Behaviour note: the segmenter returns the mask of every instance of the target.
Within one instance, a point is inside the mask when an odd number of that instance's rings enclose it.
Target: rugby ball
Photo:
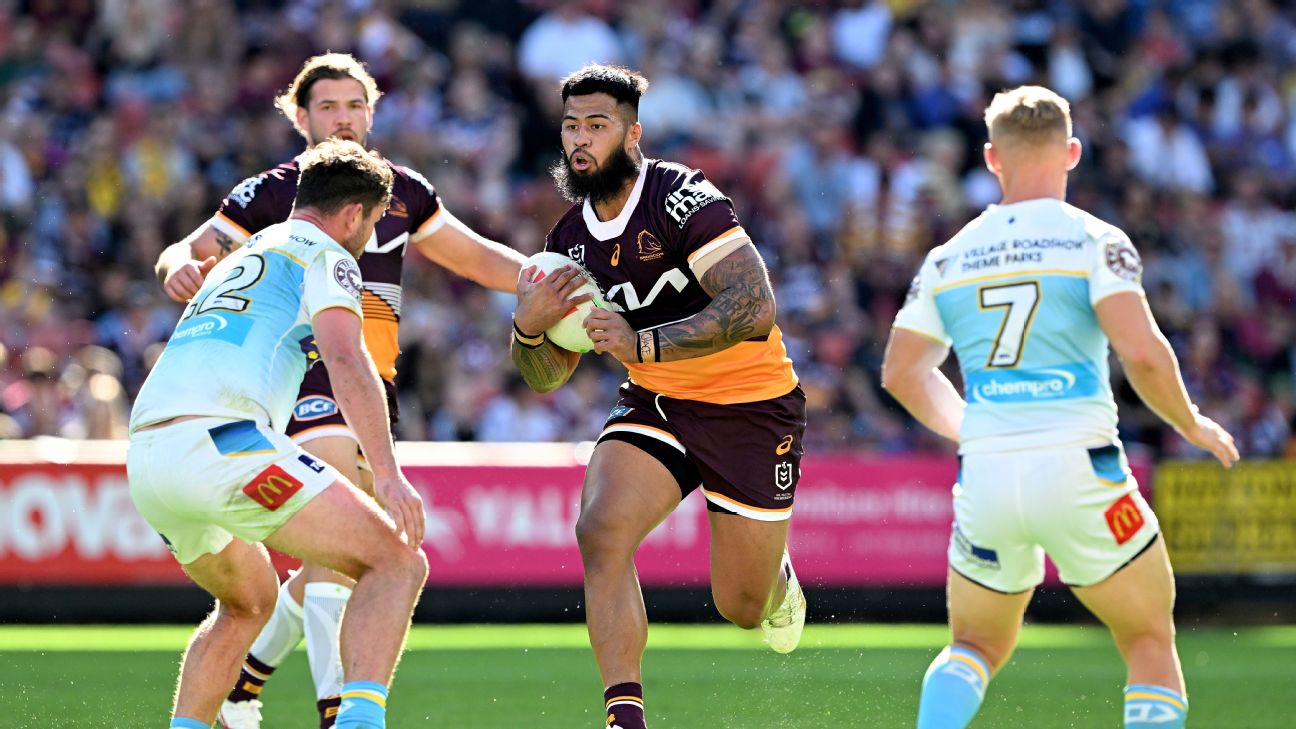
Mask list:
[[[582,353],[594,350],[594,345],[583,326],[583,321],[594,307],[607,308],[603,295],[592,275],[578,263],[572,259],[559,253],[546,251],[535,254],[525,261],[523,268],[535,266],[537,270],[533,275],[532,282],[539,281],[556,270],[564,266],[576,266],[588,281],[572,295],[593,294],[592,300],[572,306],[561,321],[546,331],[546,337],[557,346],[570,351]]]

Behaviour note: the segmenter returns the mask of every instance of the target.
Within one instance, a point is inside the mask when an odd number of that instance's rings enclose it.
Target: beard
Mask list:
[[[574,204],[579,203],[588,198],[593,205],[614,198],[624,186],[626,181],[638,176],[641,164],[630,156],[623,145],[619,145],[607,160],[584,172],[577,171],[571,165],[570,157],[565,154],[551,166],[549,171],[558,189],[565,199]]]

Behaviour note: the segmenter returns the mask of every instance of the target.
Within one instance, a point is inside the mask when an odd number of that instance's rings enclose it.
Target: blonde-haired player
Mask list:
[[[373,357],[386,391],[393,426],[398,416],[394,382],[399,351],[398,330],[403,294],[401,283],[406,250],[409,246],[451,271],[492,289],[514,291],[523,255],[477,234],[445,209],[435,188],[414,170],[387,162],[394,176],[391,207],[377,223],[360,259],[365,346]],[[321,729],[333,726],[341,701],[341,670],[338,626],[351,591],[351,580],[317,565],[308,564],[284,585],[273,616],[250,650],[240,676],[218,716],[225,729],[259,729],[261,692],[266,680],[304,637],[315,686]],[[211,219],[160,255],[156,274],[168,295],[180,303],[190,300],[215,262],[242,246],[253,233],[287,218],[298,182],[300,156],[247,179],[234,188]],[[326,53],[308,59],[275,104],[312,148],[329,137],[365,144],[381,92],[362,63],[347,53]],[[343,417],[328,368],[316,366],[304,377],[285,433],[298,444],[363,487],[368,479],[359,465],[361,455],[355,431]]]
[[[1117,435],[1117,414],[1109,383],[1108,344],[1116,350],[1128,378],[1146,404],[1190,442],[1212,453],[1228,468],[1239,458],[1230,435],[1194,407],[1183,385],[1175,355],[1160,332],[1143,297],[1140,258],[1123,231],[1064,202],[1068,173],[1080,159],[1081,143],[1072,136],[1068,103],[1049,89],[1028,86],[997,94],[986,111],[985,164],[1000,182],[1004,198],[928,255],[894,324],[884,363],[883,385],[923,424],[960,445],[961,469],[954,491],[955,521],[949,547],[948,606],[953,642],[935,658],[924,677],[917,722],[918,729],[961,728],[973,720],[991,678],[1011,656],[1033,588],[1041,581],[1046,552],[1079,599],[1107,625],[1126,664],[1125,727],[1166,729],[1183,728],[1188,706],[1174,641],[1172,573],[1155,515],[1138,492]],[[953,346],[964,376],[966,402],[938,369]]]

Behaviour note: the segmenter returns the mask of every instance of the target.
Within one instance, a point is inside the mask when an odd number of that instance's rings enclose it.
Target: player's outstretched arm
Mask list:
[[[1211,419],[1199,413],[1184,386],[1176,356],[1156,323],[1144,297],[1140,293],[1127,291],[1108,296],[1098,301],[1094,308],[1099,323],[1119,358],[1130,382],[1143,401],[1162,419],[1173,427],[1191,443],[1212,453],[1224,466],[1229,467],[1240,458],[1231,435]]]
[[[763,261],[753,245],[748,242],[708,268],[699,281],[712,300],[705,308],[686,321],[661,327],[657,331],[657,361],[672,361],[696,358],[724,350],[748,339],[769,334],[775,323],[776,303]]]
[[[439,265],[459,275],[491,289],[514,292],[520,269],[526,258],[514,249],[481,236],[455,217],[444,208],[440,214],[447,217],[446,223],[432,233],[415,241],[415,246],[423,255]]]
[[[958,442],[961,425],[966,404],[945,375],[938,369],[948,355],[949,346],[914,331],[894,326],[886,349],[882,371],[882,386],[922,424],[945,438]]]
[[[206,275],[217,262],[241,244],[208,222],[201,226],[184,239],[167,247],[159,257],[155,270],[159,283],[169,297],[180,303],[188,302],[200,288]]]
[[[421,544],[424,531],[424,515],[421,498],[400,472],[395,459],[386,396],[375,366],[364,344],[361,319],[354,311],[339,306],[318,311],[312,322],[315,338],[321,357],[330,374],[335,396],[349,426],[355,432],[361,448],[373,471],[375,495],[413,547]]]
[[[588,294],[574,296],[576,290],[587,282],[577,267],[565,265],[539,281],[531,281],[537,271],[534,265],[521,270],[515,281],[518,298],[518,306],[514,315],[514,331],[510,351],[511,358],[530,387],[540,393],[552,391],[566,382],[578,364],[580,355],[558,347],[544,337],[544,332],[559,322],[570,308],[593,297]]]

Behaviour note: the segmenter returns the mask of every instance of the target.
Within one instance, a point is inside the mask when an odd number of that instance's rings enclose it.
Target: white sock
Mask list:
[[[280,588],[276,605],[271,617],[254,642],[249,652],[259,661],[271,667],[278,667],[300,642],[303,636],[303,608],[291,597],[286,581]]]
[[[345,606],[352,592],[350,588],[330,582],[315,582],[306,584],[304,594],[305,632],[308,657],[318,699],[340,695],[343,682],[343,669],[340,653],[340,626]]]

